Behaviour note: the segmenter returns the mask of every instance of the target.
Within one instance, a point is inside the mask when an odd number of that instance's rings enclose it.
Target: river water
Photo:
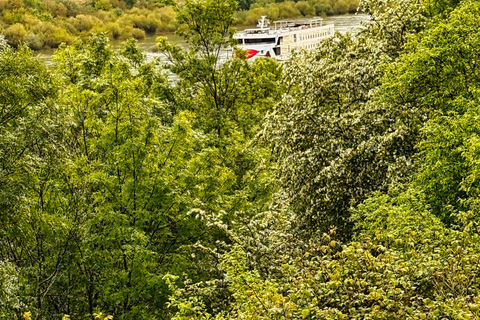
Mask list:
[[[370,17],[369,15],[361,14],[348,14],[346,15],[331,16],[324,18],[324,24],[334,24],[335,30],[343,34],[348,32],[354,34],[361,27],[362,23],[369,21]],[[158,58],[165,61],[166,57],[161,53],[155,51],[155,44],[156,38],[162,35],[152,35],[138,41],[138,46],[146,53],[146,57],[148,61]],[[51,49],[46,49],[38,51],[40,57],[45,60],[47,65],[53,65],[52,56],[55,50]],[[182,44],[183,40],[174,34],[164,34],[169,40],[175,43]],[[123,40],[115,40],[111,42],[114,49],[120,48]]]

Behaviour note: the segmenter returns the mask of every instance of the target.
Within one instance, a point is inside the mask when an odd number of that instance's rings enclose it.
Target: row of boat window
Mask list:
[[[246,38],[248,39],[244,39],[245,43],[247,44],[260,43],[264,44],[269,43],[275,43],[275,38],[271,38],[251,39]]]
[[[275,38],[258,38],[250,39],[246,38],[248,39],[237,39],[239,45],[244,43],[247,44],[271,44],[275,43]]]
[[[318,33],[314,33],[303,35],[299,35],[300,41],[304,40],[313,39],[315,38],[327,36],[328,33],[326,32],[316,32]]]
[[[317,43],[313,43],[315,44],[301,45],[297,47],[293,47],[292,49],[289,45],[285,50],[286,52],[284,53],[289,54],[297,48],[309,49],[313,49],[317,47]]]

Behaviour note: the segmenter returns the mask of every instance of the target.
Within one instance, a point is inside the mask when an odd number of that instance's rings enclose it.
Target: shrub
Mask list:
[[[278,8],[275,4],[268,9],[264,7],[260,7],[254,8],[251,10],[247,11],[244,19],[242,23],[240,24],[247,25],[255,25],[260,16],[264,15],[268,15],[268,17],[272,19],[276,19],[278,16]],[[275,15],[271,9],[276,9],[277,13]]]
[[[23,2],[20,0],[3,0],[1,1],[0,2],[0,9],[5,10],[12,10],[19,9],[23,7]]]
[[[45,44],[52,48],[56,48],[62,43],[72,44],[76,38],[71,35],[67,33],[67,31],[61,28],[56,27],[54,28],[53,28],[51,32],[46,34],[44,40]]]
[[[300,17],[301,15],[300,11],[295,7],[295,3],[292,1],[288,1],[281,3],[277,4],[279,9],[279,18],[293,18]]]
[[[349,4],[344,0],[340,0],[334,4],[333,8],[334,12],[343,14],[348,12],[349,10]]]
[[[315,15],[319,16],[323,16],[333,14],[333,9],[330,4],[326,2],[320,1],[321,2],[316,2],[313,6],[315,11]]]
[[[133,28],[131,32],[132,37],[136,39],[142,39],[146,37],[145,31],[137,28]]]
[[[18,47],[23,41],[27,33],[23,25],[18,23],[17,23],[13,25],[4,30],[3,33],[9,44],[15,47]]]
[[[67,8],[64,4],[55,2],[48,1],[47,4],[48,11],[53,15],[51,16],[57,17],[55,16],[66,17],[67,15]]]
[[[111,22],[115,21],[117,17],[116,17],[114,13],[110,11],[97,11],[99,12],[95,12],[94,15],[96,17],[104,22]]]
[[[117,8],[113,9],[112,11],[116,17],[119,17],[123,15],[123,11],[121,9]]]
[[[315,9],[306,1],[300,1],[295,4],[295,8],[300,11],[303,16],[311,16],[315,15]]]
[[[67,11],[66,15],[68,16],[66,17],[73,17],[80,13],[80,8],[78,4],[76,2],[68,0],[61,0],[60,3],[61,3],[66,7]]]
[[[3,13],[3,19],[7,24],[12,25],[18,23],[22,23],[23,21],[23,16],[24,16],[26,12],[25,9],[21,8],[20,9],[8,10]]]
[[[32,28],[34,26],[41,22],[41,20],[34,16],[28,13],[23,16],[23,20],[22,24],[26,27],[27,30]]]
[[[75,27],[71,22],[63,21],[63,22],[60,26],[71,34],[77,34],[78,32],[78,31]]]
[[[68,20],[75,28],[77,30],[80,32],[84,31],[88,31],[94,27],[95,25],[99,25],[102,24],[101,20],[93,16],[80,14],[74,18],[71,18]]]
[[[43,41],[45,45],[49,47],[54,48],[58,47],[62,42],[69,44],[74,41],[74,37],[70,34],[64,29],[60,27],[56,26],[50,22],[41,22],[31,29],[32,33],[39,35],[43,35]]]
[[[153,33],[155,32],[158,25],[158,24],[154,17],[147,18],[146,16],[140,15],[132,15],[131,19],[133,23],[133,27],[144,30],[144,31],[149,33]]]
[[[101,10],[108,11],[112,9],[112,5],[108,1],[104,0],[97,0],[94,6],[95,10],[99,11]]]
[[[24,5],[22,5],[33,9],[36,11],[46,11],[48,7],[46,2],[43,0],[25,0],[23,1]]]
[[[44,44],[44,43],[41,37],[40,36],[33,33],[29,33],[25,38],[24,40],[27,45],[32,49],[34,50],[38,50],[42,48]]]
[[[121,39],[125,39],[132,38],[132,37],[136,39],[142,39],[146,37],[145,31],[137,28],[134,28],[128,25],[123,27],[120,30],[120,34],[119,38]]]
[[[121,36],[121,29],[117,22],[109,22],[106,26],[106,28],[112,38],[117,39]]]

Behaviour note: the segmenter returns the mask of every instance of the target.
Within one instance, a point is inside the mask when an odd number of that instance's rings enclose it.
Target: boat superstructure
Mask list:
[[[315,48],[320,41],[334,35],[334,24],[323,25],[323,19],[319,18],[296,20],[289,20],[275,21],[273,27],[270,26],[270,21],[264,16],[258,20],[257,28],[247,29],[235,34],[234,37],[238,42],[238,47],[247,52],[247,58],[257,57],[261,56],[274,57],[278,59],[286,59],[291,55],[292,51],[300,48],[309,49]]]

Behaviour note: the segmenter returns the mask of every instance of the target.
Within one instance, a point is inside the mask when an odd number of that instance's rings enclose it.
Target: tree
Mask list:
[[[382,95],[385,102],[395,106],[395,116],[401,118],[410,117],[415,123],[424,123],[428,120],[427,124],[422,130],[421,141],[418,147],[418,161],[422,164],[416,177],[416,185],[425,193],[426,201],[431,207],[432,212],[448,224],[454,223],[459,212],[473,210],[477,197],[475,156],[477,148],[476,137],[478,130],[476,123],[478,99],[477,89],[480,83],[478,72],[478,58],[480,43],[477,36],[479,24],[476,14],[480,14],[480,8],[477,2],[464,2],[448,16],[448,22],[440,22],[412,40],[406,51],[397,62],[390,67],[382,91]]]
[[[299,226],[310,231],[318,229],[325,231],[334,226],[338,228],[338,233],[345,237],[350,237],[349,209],[364,200],[375,190],[386,190],[391,185],[405,178],[411,168],[415,142],[414,135],[409,135],[409,124],[405,127],[396,127],[397,119],[391,116],[391,111],[376,101],[375,93],[381,85],[384,72],[383,62],[387,63],[397,58],[403,47],[408,35],[421,30],[425,23],[421,5],[414,1],[363,1],[361,7],[372,16],[372,20],[356,38],[346,35],[322,42],[317,50],[310,53],[301,53],[288,62],[285,68],[286,85],[291,89],[282,101],[269,116],[269,121],[265,131],[275,142],[275,146],[282,161],[280,177],[289,202],[300,218]]]
[[[181,25],[177,33],[185,39],[190,48],[185,51],[178,46],[168,43],[165,38],[158,38],[157,43],[161,51],[167,54],[173,64],[167,67],[182,80],[178,84],[180,90],[184,90],[183,95],[190,97],[196,96],[200,97],[194,101],[178,102],[197,114],[205,130],[216,132],[219,138],[223,135],[222,130],[227,127],[228,115],[234,111],[236,102],[239,98],[235,90],[237,79],[242,78],[242,70],[245,66],[245,62],[239,59],[226,59],[222,56],[228,55],[228,47],[233,44],[232,40],[233,30],[232,26],[234,13],[237,6],[236,0],[228,0],[220,1],[214,0],[207,0],[203,1],[186,1],[184,5],[177,7],[177,20]]]

